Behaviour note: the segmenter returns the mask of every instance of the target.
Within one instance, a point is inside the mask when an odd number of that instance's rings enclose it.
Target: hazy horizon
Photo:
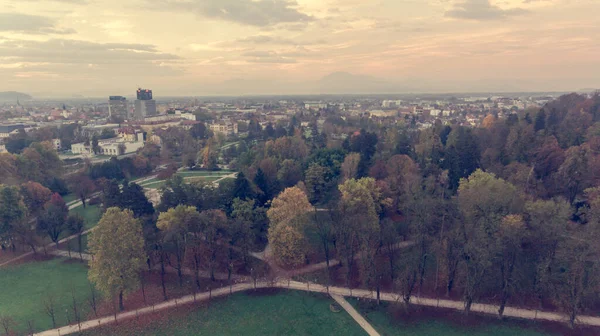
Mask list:
[[[600,87],[600,24],[597,18],[600,2],[591,0],[463,0],[399,1],[385,0],[367,3],[356,0],[260,0],[156,0],[123,2],[114,0],[0,0],[0,91],[18,91],[41,97],[133,95],[137,86],[153,89],[156,97],[167,96],[340,94],[487,92],[561,92]]]

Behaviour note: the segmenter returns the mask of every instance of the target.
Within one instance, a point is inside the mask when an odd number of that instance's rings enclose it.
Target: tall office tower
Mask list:
[[[109,96],[109,115],[112,119],[117,118],[124,120],[128,119],[129,115],[128,114],[128,104],[126,98],[122,96]]]
[[[145,117],[157,115],[156,101],[152,97],[152,90],[138,88],[137,93],[137,99],[135,102],[135,111],[134,118],[137,120],[143,120]]]

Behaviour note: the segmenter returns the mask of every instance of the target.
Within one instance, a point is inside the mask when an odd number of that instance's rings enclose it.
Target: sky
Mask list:
[[[81,95],[95,97],[110,95],[133,95],[137,87],[154,89],[154,97],[181,95],[212,95],[352,93],[566,91],[600,87],[600,0],[144,0],[0,0],[0,91],[19,91],[42,97]]]

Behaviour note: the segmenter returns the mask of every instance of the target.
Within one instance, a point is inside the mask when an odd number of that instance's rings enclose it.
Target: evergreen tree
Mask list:
[[[239,198],[243,200],[248,200],[254,198],[255,194],[251,187],[250,183],[241,171],[237,176],[235,181],[232,195],[232,199]]]
[[[258,199],[261,204],[265,204],[269,199],[271,199],[269,183],[262,169],[260,168],[259,168],[254,179],[254,182],[258,188],[262,191],[262,193],[258,198]]]
[[[152,215],[154,212],[154,208],[145,195],[142,187],[135,183],[128,183],[123,185],[123,190],[121,196],[121,208],[126,209],[130,209],[133,213],[136,218],[147,215]]]
[[[536,116],[535,120],[534,129],[537,132],[541,130],[545,129],[546,123],[546,114],[544,110],[542,109]]]

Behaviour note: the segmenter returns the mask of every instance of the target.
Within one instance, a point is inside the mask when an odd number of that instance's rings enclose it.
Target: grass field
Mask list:
[[[155,318],[148,318],[143,324],[134,321],[92,330],[83,334],[88,336],[111,335],[160,335],[181,336],[204,335],[243,335],[247,336],[282,335],[306,335],[317,336],[342,335],[346,336],[359,335],[366,335],[359,325],[344,311],[337,313],[330,312],[329,305],[334,301],[325,296],[292,291],[293,292],[282,291],[276,294],[268,295],[257,295],[252,292],[239,293],[227,298],[223,298],[211,303],[208,307],[201,307],[183,308],[178,311],[172,311],[168,314],[161,314]]]
[[[72,301],[71,292],[73,292],[79,308],[82,313],[81,317],[86,317],[89,310],[89,306],[86,301],[90,291],[89,283],[87,279],[87,269],[83,264],[68,262],[63,259],[51,259],[53,260],[30,263],[3,268],[0,272],[0,297],[0,315],[11,317],[15,322],[14,330],[24,331],[28,330],[27,321],[32,321],[36,331],[51,329],[52,325],[51,318],[45,313],[43,301],[51,294],[55,302],[57,325],[61,326],[67,324],[67,311],[70,315],[69,319],[73,322],[73,314],[71,308]]]
[[[95,226],[101,217],[102,213],[102,209],[101,209],[100,205],[87,205],[85,209],[82,205],[69,211],[71,213],[75,213],[80,215],[84,218],[85,224],[85,230],[89,229]]]
[[[67,203],[71,202],[79,198],[74,194],[71,193],[66,195],[63,197],[63,201],[64,199],[65,203]]]
[[[208,182],[215,181],[222,178],[231,173],[221,174],[214,174],[210,175],[204,174],[191,174],[194,173],[208,173],[206,172],[191,172],[189,173],[183,172],[178,174],[182,176],[186,182],[198,181],[202,180]],[[166,180],[161,180],[156,178],[143,182],[141,185],[143,188],[157,189],[161,187],[165,184]]]
[[[350,298],[346,298],[372,325],[381,335],[392,336],[470,336],[557,336],[560,334],[551,334],[544,332],[531,329],[522,328],[509,321],[503,323],[491,320],[484,323],[476,323],[473,325],[461,325],[448,321],[424,317],[409,321],[394,319],[394,312],[402,312],[403,308],[396,306],[395,307],[388,303],[383,303],[378,307],[371,301],[360,301]],[[458,317],[461,313],[456,313]]]

